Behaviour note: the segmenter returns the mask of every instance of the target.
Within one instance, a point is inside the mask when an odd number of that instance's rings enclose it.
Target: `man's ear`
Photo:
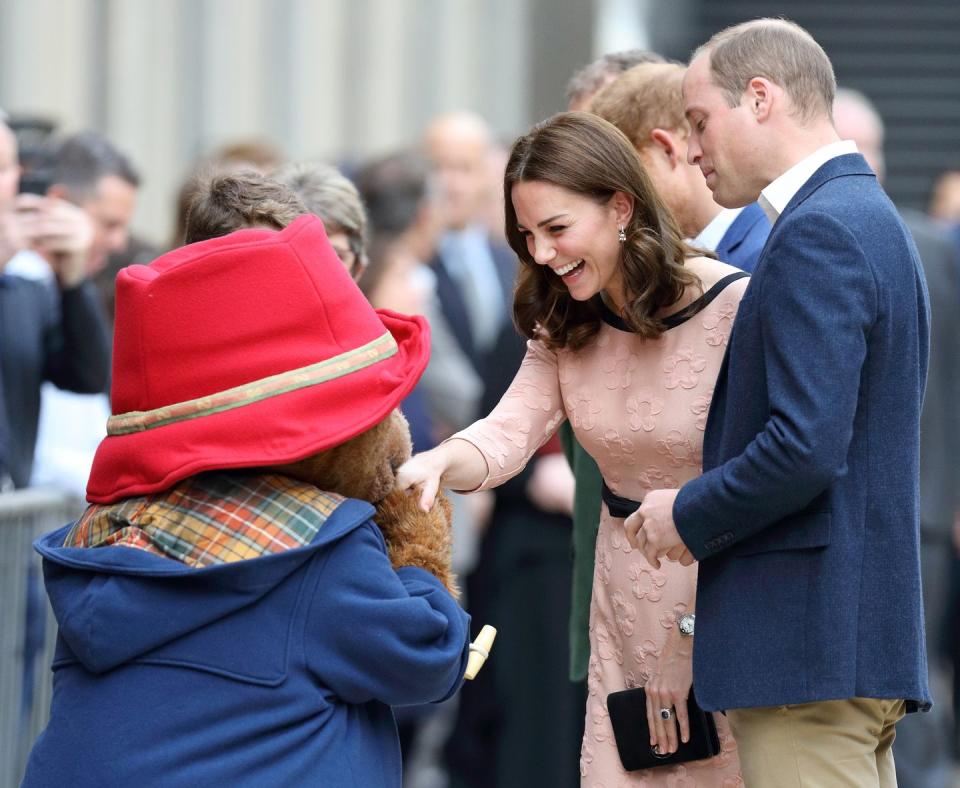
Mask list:
[[[763,77],[752,77],[748,83],[744,94],[748,109],[760,123],[764,122],[769,118],[774,102],[783,94],[774,83]]]
[[[610,205],[612,207],[617,224],[621,226],[626,226],[630,221],[632,217],[634,206],[633,197],[621,191],[616,191],[611,198]]]
[[[654,128],[650,133],[650,140],[657,154],[664,155],[672,168],[676,167],[681,160],[681,153],[677,144],[675,133],[661,128]]]

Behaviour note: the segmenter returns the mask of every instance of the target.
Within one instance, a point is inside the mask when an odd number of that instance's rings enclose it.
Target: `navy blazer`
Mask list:
[[[770,231],[770,224],[762,208],[756,203],[751,203],[744,208],[729,227],[720,240],[715,251],[718,259],[748,272],[753,272]]]
[[[716,387],[704,439],[703,474],[681,488],[672,513],[686,546],[699,561],[694,672],[696,699],[707,709],[769,706],[858,697],[906,699],[910,710],[929,706],[920,586],[918,477],[919,420],[927,363],[929,332],[928,293],[914,242],[861,155],[849,154],[829,160],[800,189],[773,227],[739,309]]]
[[[60,290],[52,283],[5,275],[0,277],[0,403],[5,403],[5,413],[0,413],[0,418],[7,420],[10,441],[6,467],[17,487],[28,486],[34,458],[39,420],[42,383],[47,379],[59,388],[80,393],[100,393],[108,390],[110,366],[110,337],[97,290],[89,280],[74,288]]]

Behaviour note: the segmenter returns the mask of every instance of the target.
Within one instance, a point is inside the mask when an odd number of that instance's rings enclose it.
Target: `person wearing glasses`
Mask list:
[[[273,177],[290,188],[304,203],[308,211],[319,217],[323,222],[332,247],[355,281],[359,281],[368,263],[366,251],[367,239],[367,215],[361,198],[354,184],[333,166],[322,163],[294,163],[283,167],[275,173]]]

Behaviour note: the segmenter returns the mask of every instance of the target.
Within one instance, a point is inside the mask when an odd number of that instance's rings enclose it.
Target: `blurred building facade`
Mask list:
[[[0,0],[0,106],[12,115],[49,117],[64,132],[88,127],[104,132],[135,161],[146,177],[134,228],[151,240],[163,243],[170,234],[175,191],[191,163],[202,153],[239,138],[265,138],[292,157],[354,161],[417,141],[429,117],[453,109],[473,109],[485,117],[498,135],[512,139],[535,118],[561,109],[566,78],[591,57],[592,8],[576,0],[163,0]]]
[[[900,205],[922,206],[937,171],[960,159],[955,150],[960,133],[960,61],[953,52],[960,32],[960,3],[950,0],[848,0],[841,2],[750,0],[453,0],[129,0],[0,0],[0,106],[15,115],[49,118],[64,132],[88,127],[103,132],[132,157],[146,177],[134,230],[158,244],[170,237],[175,190],[192,162],[203,152],[239,138],[268,139],[294,159],[317,158],[350,162],[415,142],[429,117],[453,109],[472,109],[486,118],[498,136],[510,139],[564,106],[564,84],[575,70],[603,51],[646,46],[680,60],[718,28],[758,15],[786,15],[807,27],[829,52],[841,83],[863,90],[876,102],[888,125],[888,189]]]

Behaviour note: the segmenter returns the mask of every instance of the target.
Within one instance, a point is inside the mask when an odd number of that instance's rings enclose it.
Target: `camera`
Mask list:
[[[56,124],[49,119],[37,117],[12,116],[7,120],[7,124],[16,136],[19,153],[19,162],[22,170],[19,185],[19,192],[44,195],[52,183],[53,171],[48,142],[55,130]]]

